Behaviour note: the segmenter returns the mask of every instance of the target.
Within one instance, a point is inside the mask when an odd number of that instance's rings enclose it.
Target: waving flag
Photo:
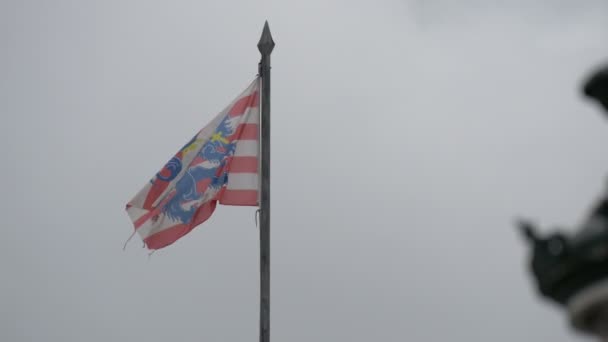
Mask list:
[[[218,202],[225,205],[258,206],[259,179],[258,175],[259,153],[259,77],[252,84],[183,147],[167,163],[126,206],[127,212],[133,222],[135,229],[149,249],[158,249],[168,246],[208,219],[214,211]]]

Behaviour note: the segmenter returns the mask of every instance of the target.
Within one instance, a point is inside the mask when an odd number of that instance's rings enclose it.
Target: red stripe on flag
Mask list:
[[[239,124],[234,134],[230,137],[229,141],[240,140],[258,140],[259,131],[258,124]]]
[[[192,167],[200,164],[204,162],[204,159],[199,155],[197,155],[193,160],[190,165],[190,167]]]
[[[174,192],[172,193],[171,193],[164,199],[152,210],[148,211],[147,213],[143,215],[135,221],[134,222],[134,226],[136,230],[148,220],[154,216],[160,213],[164,205],[175,196],[175,192]]]
[[[197,226],[207,220],[213,213],[216,207],[216,201],[211,201],[202,205],[196,212],[192,222],[188,224],[180,224],[161,231],[146,238],[144,241],[148,248],[149,249],[159,249],[170,245],[191,231]]]
[[[143,215],[134,222],[134,226],[136,230],[147,221],[154,216],[160,213],[162,206],[161,208],[160,206],[156,208],[147,212],[147,213]]]
[[[258,190],[234,190],[224,189],[219,199],[220,204],[226,205],[241,206],[258,206]]]
[[[227,169],[229,173],[258,173],[258,158],[250,156],[242,157],[237,156],[232,158],[229,165]]]
[[[242,115],[246,111],[248,107],[257,107],[259,100],[258,92],[257,91],[249,95],[244,97],[240,99],[233,105],[228,114],[232,117]]]

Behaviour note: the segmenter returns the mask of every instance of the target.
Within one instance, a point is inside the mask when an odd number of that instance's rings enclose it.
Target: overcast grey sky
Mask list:
[[[596,107],[579,96],[579,84],[593,67],[608,59],[608,4],[602,0],[521,0],[508,2],[470,0],[284,1],[45,1],[5,0],[0,3],[0,139],[3,162],[0,173],[5,189],[0,205],[4,231],[0,253],[0,341],[256,341],[258,332],[258,245],[253,208],[220,207],[208,222],[149,260],[137,236],[124,252],[120,249],[133,229],[123,206],[170,157],[254,78],[259,57],[256,45],[264,20],[268,18],[277,45],[273,54],[272,341],[586,341],[569,330],[564,315],[552,305],[537,298],[524,265],[527,251],[511,223],[519,214],[532,217],[545,227],[578,224],[606,182],[608,126]]]

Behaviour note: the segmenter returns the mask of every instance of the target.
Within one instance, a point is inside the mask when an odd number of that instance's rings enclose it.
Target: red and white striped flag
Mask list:
[[[253,83],[184,146],[144,187],[126,206],[126,210],[134,225],[135,229],[149,249],[160,249],[173,243],[210,217],[215,209],[217,203],[228,205],[257,206],[259,202],[259,158],[260,154],[259,141],[259,89],[260,79],[256,78]]]

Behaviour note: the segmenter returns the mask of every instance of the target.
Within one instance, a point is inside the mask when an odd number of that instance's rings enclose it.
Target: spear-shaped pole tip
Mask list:
[[[535,227],[530,221],[523,219],[518,219],[516,223],[520,231],[523,236],[529,243],[534,244],[539,239],[535,231]]]
[[[257,46],[259,50],[262,55],[270,55],[275,45],[275,44],[271,35],[268,22],[266,20],[261,37]]]

